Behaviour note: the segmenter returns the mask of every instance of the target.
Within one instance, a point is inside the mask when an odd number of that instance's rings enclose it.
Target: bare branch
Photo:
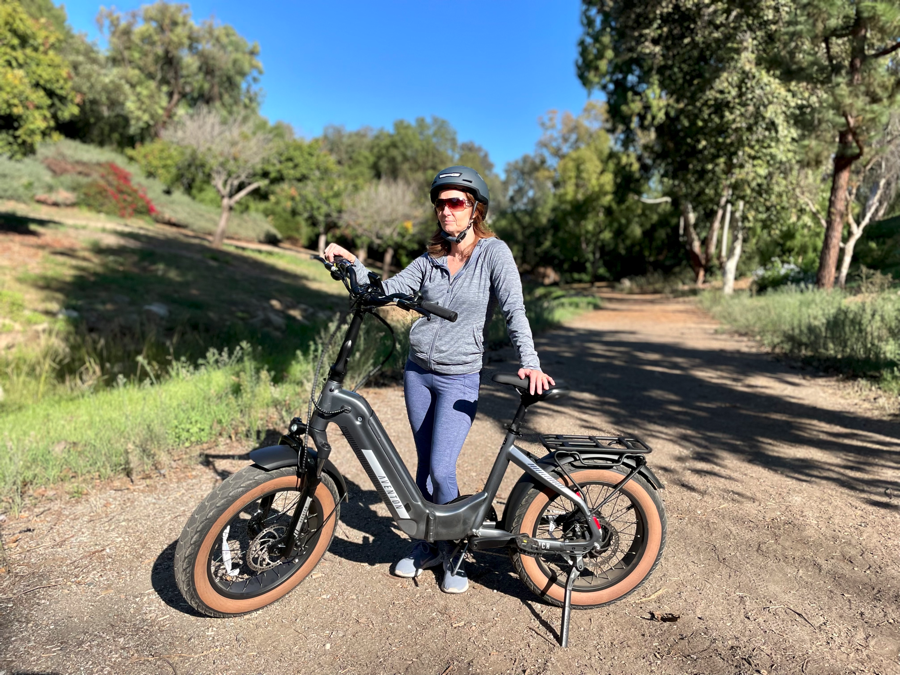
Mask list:
[[[639,197],[639,201],[646,204],[653,204],[668,203],[672,201],[671,197],[664,196],[659,198],[651,198]]]
[[[257,181],[245,187],[234,195],[231,199],[231,203],[234,204],[238,202],[242,198],[254,190],[262,186],[264,182],[260,181]]]

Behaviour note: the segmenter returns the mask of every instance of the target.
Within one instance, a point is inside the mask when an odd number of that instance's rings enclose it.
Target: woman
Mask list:
[[[490,199],[487,184],[474,169],[456,165],[440,172],[434,179],[430,194],[439,226],[428,245],[427,251],[394,277],[383,282],[386,293],[421,293],[425,299],[458,312],[458,321],[451,323],[438,318],[416,321],[410,332],[410,351],[404,376],[406,406],[418,453],[417,484],[423,495],[435,504],[447,504],[459,496],[455,465],[476,413],[485,333],[495,306],[499,305],[521,364],[518,377],[530,380],[530,392],[539,394],[555,382],[541,371],[525,312],[520,278],[510,249],[484,225]],[[439,547],[419,541],[408,556],[396,563],[394,574],[403,577],[417,577],[422,570],[443,563],[444,573],[441,589],[449,593],[463,593],[469,586],[462,565],[454,576],[451,543],[438,541]],[[331,262],[337,254],[352,262],[359,283],[368,283],[368,271],[348,250],[331,243],[323,254]]]

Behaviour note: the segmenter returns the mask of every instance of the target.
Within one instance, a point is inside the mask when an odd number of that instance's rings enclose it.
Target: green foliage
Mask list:
[[[229,25],[216,25],[211,19],[198,25],[193,22],[188,5],[174,4],[159,1],[123,15],[112,9],[102,9],[98,19],[108,36],[109,48],[106,56],[109,66],[126,86],[124,104],[131,136],[138,139],[148,139],[159,134],[166,125],[180,114],[201,105],[215,106],[231,114],[258,108],[258,95],[253,87],[262,71],[257,43],[250,45]]]
[[[900,298],[895,291],[872,295],[855,296],[836,291],[829,292],[817,291],[800,292],[790,289],[754,297],[735,296],[731,299],[708,293],[702,296],[701,302],[714,316],[742,332],[757,337],[770,347],[794,356],[809,359],[820,365],[825,365],[851,375],[872,377],[885,384],[893,383],[900,372]]]
[[[36,195],[48,193],[54,189],[54,177],[44,164],[32,157],[14,159],[4,156],[0,156],[0,199],[12,200],[27,203],[31,203]]]
[[[753,275],[752,291],[756,293],[764,293],[776,289],[788,287],[792,290],[799,291],[809,290],[813,288],[815,280],[815,260],[807,257],[805,265],[798,265],[792,258],[784,262],[777,258],[773,258],[763,267],[756,270]]]
[[[667,233],[672,232],[668,207],[646,206],[638,199],[648,188],[635,154],[617,147],[604,127],[606,120],[604,107],[595,102],[589,102],[577,118],[569,113],[552,114],[542,122],[544,133],[535,152],[507,166],[507,206],[495,219],[497,231],[510,245],[518,262],[528,272],[542,266],[550,266],[562,272],[568,279],[593,281],[599,278],[614,278],[646,271],[648,263],[665,251]]]
[[[778,0],[750,3],[727,0],[695,0],[673,3],[662,0],[642,4],[601,0],[585,0],[582,18],[584,32],[579,42],[578,74],[585,86],[605,91],[614,129],[621,134],[623,144],[639,152],[643,168],[656,174],[683,211],[688,204],[698,216],[697,230],[687,221],[685,243],[692,249],[691,260],[698,273],[710,265],[716,234],[708,235],[709,252],[702,250],[698,239],[713,221],[723,194],[728,193],[733,203],[745,202],[744,220],[748,226],[766,229],[789,217],[794,204],[793,173],[797,134],[792,119],[802,98],[795,88],[765,67],[783,16],[783,4]]]
[[[182,362],[173,364],[162,382],[148,387],[129,383],[90,396],[61,400],[51,399],[5,415],[3,429],[0,433],[0,497],[15,504],[28,487],[88,476],[132,475],[167,459],[184,447],[234,432],[253,437],[260,424],[262,414],[288,394],[273,388],[266,371],[261,369],[245,346],[232,352],[211,350],[196,367]]]
[[[138,144],[135,148],[126,150],[125,155],[135,162],[146,176],[158,179],[166,188],[170,190],[177,186],[185,186],[186,162],[187,154],[184,149],[176,145],[158,139],[145,144]],[[191,181],[185,189],[185,192],[190,193],[190,187]]]
[[[0,155],[19,157],[33,152],[39,142],[54,135],[56,125],[77,113],[75,96],[69,77],[69,64],[54,50],[61,37],[48,19],[34,19],[26,13],[17,0],[0,0]]]
[[[296,138],[276,139],[277,150],[264,164],[260,173],[265,182],[256,198],[262,201],[260,210],[270,218],[273,225],[282,236],[308,244],[316,233],[328,231],[337,221],[349,181],[342,173],[338,165],[330,154],[324,151],[320,140],[309,142]]]

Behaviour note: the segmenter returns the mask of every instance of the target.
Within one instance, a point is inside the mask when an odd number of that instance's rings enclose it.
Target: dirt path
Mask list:
[[[606,308],[583,316],[538,341],[546,370],[582,392],[530,417],[530,430],[549,432],[638,432],[655,447],[650,462],[667,487],[663,495],[669,513],[669,544],[661,567],[635,597],[606,608],[574,613],[569,650],[556,647],[559,610],[538,603],[517,579],[507,559],[480,555],[468,568],[473,587],[463,597],[441,594],[435,574],[426,573],[416,582],[389,577],[388,567],[408,548],[347,447],[336,442],[336,462],[346,473],[351,492],[334,545],[314,575],[281,602],[247,617],[219,621],[192,615],[173,586],[171,564],[176,539],[191,510],[219,479],[243,464],[228,457],[246,450],[230,444],[210,451],[209,467],[175,467],[166,476],[103,487],[81,500],[47,501],[21,519],[1,525],[13,572],[0,578],[0,672],[81,673],[476,673],[900,673],[900,499],[898,423],[841,383],[776,361],[749,342],[717,332],[716,325],[687,302],[660,298],[608,295]],[[479,416],[459,464],[462,489],[472,492],[484,481],[514,402],[488,380],[491,372],[512,370],[511,353],[500,352],[485,372]],[[410,466],[413,450],[398,387],[365,392]],[[680,614],[674,624],[649,621],[650,611]]]

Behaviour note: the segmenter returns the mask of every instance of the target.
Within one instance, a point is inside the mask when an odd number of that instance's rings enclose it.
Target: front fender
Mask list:
[[[297,465],[297,451],[286,445],[278,445],[258,448],[248,453],[252,462],[263,469],[269,471]],[[337,468],[330,460],[326,460],[323,469],[334,481],[338,489],[340,498],[344,498],[348,492],[345,480]],[[310,448],[307,452],[307,470],[315,471],[318,459],[317,452]]]
[[[502,523],[503,529],[509,530],[514,513],[530,488],[541,486],[527,473],[521,476],[511,492],[504,508]],[[572,468],[580,469],[589,468],[593,465],[603,465],[608,466],[610,460],[617,461],[619,457],[606,454],[594,456],[582,451],[582,461],[577,461],[573,456],[564,456],[560,458],[562,464]],[[550,453],[536,461],[546,471],[562,482],[564,477]],[[665,488],[649,466],[645,464],[638,472],[654,489],[660,490]],[[632,458],[625,457],[621,465],[630,471],[637,465]]]

